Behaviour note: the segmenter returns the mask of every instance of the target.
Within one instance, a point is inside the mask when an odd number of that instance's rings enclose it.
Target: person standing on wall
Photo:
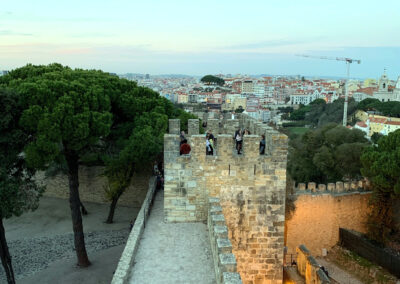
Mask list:
[[[180,145],[182,145],[184,140],[185,140],[185,132],[183,131],[181,131],[180,138]]]
[[[213,155],[213,147],[211,143],[212,140],[210,138],[208,134],[207,133],[206,140],[206,155]]]
[[[235,138],[236,144],[237,154],[240,155],[241,153],[243,138],[243,136],[240,130],[237,130],[239,131],[235,134]]]
[[[265,153],[265,144],[266,146],[265,142],[266,144],[265,139],[265,135],[261,135],[261,140],[259,146],[259,151],[260,155],[264,155]]]

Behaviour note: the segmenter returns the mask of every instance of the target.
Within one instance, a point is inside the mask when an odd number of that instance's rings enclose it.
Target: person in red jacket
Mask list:
[[[182,143],[180,147],[180,155],[187,154],[189,154],[191,150],[191,148],[189,144],[187,143],[187,139],[184,139],[182,142]]]

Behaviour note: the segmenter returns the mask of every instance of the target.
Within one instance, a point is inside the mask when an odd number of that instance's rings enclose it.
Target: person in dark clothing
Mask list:
[[[261,139],[259,147],[259,151],[260,155],[264,155],[265,153],[265,135],[261,135],[262,139]]]
[[[236,138],[237,136],[241,134],[241,131],[239,127],[235,132],[234,135],[233,139],[235,140],[236,150],[238,150],[238,142]]]
[[[189,144],[187,143],[187,139],[184,139],[182,142],[182,143],[180,147],[180,155],[187,154],[189,154],[191,150],[191,148]]]

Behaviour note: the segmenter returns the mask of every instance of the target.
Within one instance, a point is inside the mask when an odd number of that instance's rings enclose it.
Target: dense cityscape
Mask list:
[[[323,79],[315,78],[306,78],[302,76],[270,76],[224,75],[220,74],[215,76],[224,80],[224,86],[200,82],[201,77],[179,76],[155,76],[135,74],[124,74],[119,77],[136,81],[138,85],[150,88],[175,104],[181,104],[187,112],[207,111],[210,117],[219,117],[221,113],[242,111],[252,117],[263,122],[281,126],[285,121],[285,116],[282,120],[282,109],[289,107],[296,111],[300,105],[306,106],[317,99],[321,99],[329,104],[340,98],[344,98],[346,85],[344,80]],[[349,97],[353,98],[356,103],[366,99],[376,99],[382,102],[400,101],[400,76],[395,80],[388,79],[385,69],[381,77],[376,79],[370,78],[362,80],[350,79],[348,85]],[[387,116],[374,112],[370,112],[365,116],[361,115],[361,119],[353,126],[365,132],[369,138],[375,133],[386,135],[400,128],[400,118]]]

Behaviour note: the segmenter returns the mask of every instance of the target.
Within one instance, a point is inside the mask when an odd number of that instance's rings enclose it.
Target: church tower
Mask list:
[[[379,92],[388,92],[388,85],[389,81],[386,73],[386,69],[384,69],[384,72],[379,81]]]
[[[400,75],[397,80],[397,82],[395,88],[395,89],[399,89],[400,91]]]

